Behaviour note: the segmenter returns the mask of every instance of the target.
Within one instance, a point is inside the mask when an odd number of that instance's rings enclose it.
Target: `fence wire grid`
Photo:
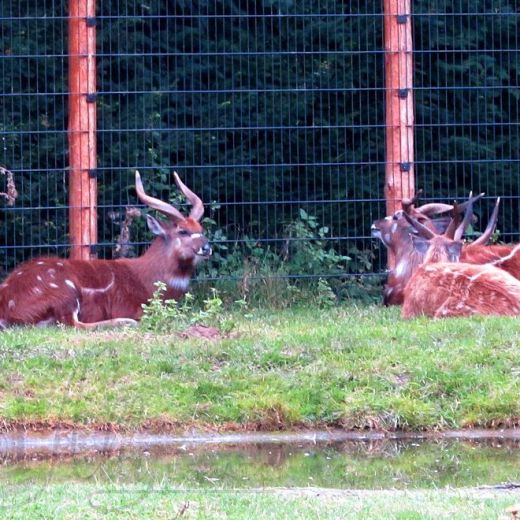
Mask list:
[[[138,168],[149,194],[180,203],[172,176],[174,170],[206,202],[207,229],[216,253],[199,274],[200,279],[241,278],[248,263],[251,276],[275,275],[299,278],[381,277],[386,265],[386,252],[370,235],[371,222],[385,215],[385,107],[383,1],[286,0],[189,2],[168,0],[132,1],[98,1],[96,18],[97,44],[97,107],[98,257],[139,254],[150,238],[143,220],[127,209],[138,206],[132,177]],[[501,241],[518,241],[520,214],[520,4],[515,1],[429,1],[412,1],[415,119],[415,186],[424,190],[423,202],[464,199],[470,190],[487,193],[477,210],[483,228],[497,196],[503,197],[498,226]],[[3,0],[0,6],[0,167],[0,206],[0,274],[4,275],[17,263],[40,254],[68,255],[68,164],[67,129],[68,106],[67,2],[58,0],[27,1]]]

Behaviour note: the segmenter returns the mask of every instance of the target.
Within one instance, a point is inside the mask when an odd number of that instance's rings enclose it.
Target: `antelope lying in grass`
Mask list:
[[[402,209],[392,215],[376,221],[371,226],[372,237],[379,238],[394,256],[395,264],[388,274],[388,278],[383,291],[383,304],[388,305],[399,305],[403,303],[404,293],[404,287],[414,272],[424,259],[413,247],[411,236],[415,231],[403,215],[408,215],[435,232],[442,233],[446,230],[452,218],[447,214],[453,212],[454,206],[441,203],[430,203],[416,208],[419,194],[412,199],[402,201]],[[490,232],[487,228],[483,236],[478,238],[479,243],[487,241],[495,228]],[[459,211],[464,211],[466,203],[457,206]],[[471,199],[475,201],[483,195],[483,193]],[[434,218],[437,214],[441,217]]]
[[[147,223],[150,230],[157,237],[142,256],[132,259],[102,260],[69,260],[56,257],[41,257],[27,262],[15,269],[0,286],[0,329],[13,325],[31,324],[36,325],[46,325],[60,323],[81,328],[133,324],[142,316],[142,305],[150,299],[155,289],[154,283],[162,280],[168,287],[165,298],[181,298],[187,291],[192,273],[199,261],[211,255],[211,250],[200,223],[204,210],[202,200],[186,187],[175,172],[175,183],[193,207],[189,216],[185,217],[172,205],[147,195],[144,191],[140,175],[136,172],[136,192],[142,202],[168,217],[168,221],[159,221],[147,214]]]
[[[459,263],[463,249],[462,235],[468,222],[468,215],[472,208],[469,204],[464,221],[454,230],[455,225],[450,225],[444,234],[437,234],[406,213],[405,217],[418,233],[412,236],[413,247],[423,256],[424,260],[411,277],[404,290],[404,301],[402,309],[402,317],[406,319],[421,315],[432,317],[446,317],[480,315],[520,315],[520,282],[510,274],[494,265],[501,263],[504,259],[488,264]],[[511,250],[508,256],[516,261],[520,259],[520,244]]]

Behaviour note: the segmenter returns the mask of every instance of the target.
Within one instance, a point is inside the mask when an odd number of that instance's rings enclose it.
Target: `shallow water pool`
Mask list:
[[[512,435],[408,436],[377,434],[351,434],[340,432],[314,432],[309,433],[173,437],[166,435],[155,436],[145,435],[123,436],[99,434],[92,435],[58,432],[47,436],[27,435],[0,436],[0,485],[82,482],[155,485],[164,484],[186,488],[222,488],[315,487],[347,489],[406,489],[510,485],[520,481],[520,440],[514,431]]]

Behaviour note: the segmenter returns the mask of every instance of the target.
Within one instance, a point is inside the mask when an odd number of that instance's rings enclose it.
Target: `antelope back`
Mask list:
[[[520,281],[506,272],[491,265],[481,265],[461,263],[441,263],[426,263],[420,266],[408,283],[405,289],[405,295],[402,311],[402,317],[406,319],[418,316],[426,316],[435,318],[480,315],[499,315],[510,316],[520,314]]]

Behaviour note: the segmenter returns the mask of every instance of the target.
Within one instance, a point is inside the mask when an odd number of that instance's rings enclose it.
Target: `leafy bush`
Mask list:
[[[277,241],[257,241],[246,236],[243,240],[232,242],[217,225],[215,220],[207,218],[204,222],[213,250],[211,259],[200,267],[195,293],[199,296],[207,292],[210,283],[216,285],[226,301],[231,302],[239,299],[251,304],[284,307],[299,303],[311,301],[316,305],[326,307],[342,298],[373,299],[379,295],[380,289],[379,280],[370,282],[368,278],[345,276],[354,272],[359,274],[370,273],[372,269],[371,254],[353,247],[351,256],[339,254],[334,247],[335,242],[328,237],[329,227],[320,225],[316,216],[310,215],[305,209],[300,209],[298,218],[284,227],[283,233],[284,239]]]
[[[215,289],[211,289],[211,295],[202,301],[202,306],[196,304],[193,296],[188,292],[180,301],[172,300],[164,300],[163,296],[167,288],[166,284],[160,281],[155,283],[156,288],[152,297],[143,307],[143,316],[140,322],[141,328],[158,333],[171,333],[180,332],[194,325],[214,326],[222,333],[230,332],[235,324],[223,315],[223,302]],[[237,302],[240,306],[243,302]]]

